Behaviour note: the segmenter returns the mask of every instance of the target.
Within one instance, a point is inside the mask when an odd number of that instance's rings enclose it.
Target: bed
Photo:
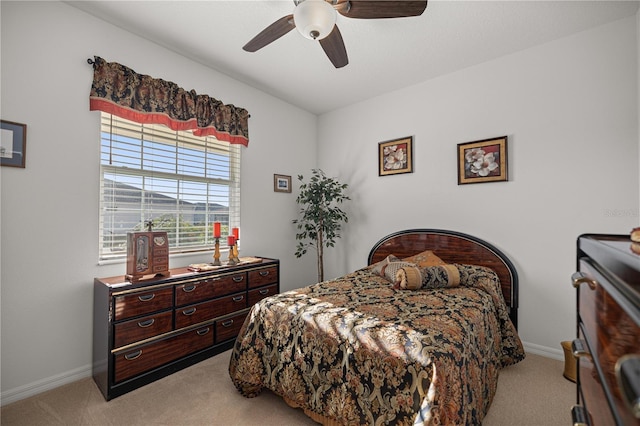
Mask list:
[[[492,402],[501,368],[521,361],[525,355],[517,333],[518,279],[513,263],[499,250],[481,239],[463,233],[433,229],[412,229],[397,232],[383,238],[371,248],[366,266],[341,277],[266,298],[252,307],[232,350],[229,368],[230,377],[238,391],[246,397],[256,397],[265,388],[282,397],[290,406],[302,408],[307,416],[324,425],[451,425],[480,425]]]

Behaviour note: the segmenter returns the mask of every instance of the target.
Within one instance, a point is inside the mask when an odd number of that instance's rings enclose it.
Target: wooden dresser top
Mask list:
[[[628,235],[585,234],[578,239],[578,261],[582,258],[587,257],[591,258],[599,267],[604,269],[607,274],[615,278],[614,283],[637,308],[640,309],[640,254],[634,251],[638,249],[630,239]]]

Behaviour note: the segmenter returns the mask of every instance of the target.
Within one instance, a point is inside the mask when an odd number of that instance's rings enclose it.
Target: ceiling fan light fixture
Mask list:
[[[298,4],[294,12],[294,23],[299,32],[306,38],[316,40],[320,40],[328,36],[332,31],[336,22],[337,14],[335,10],[330,4],[323,0],[305,0]]]

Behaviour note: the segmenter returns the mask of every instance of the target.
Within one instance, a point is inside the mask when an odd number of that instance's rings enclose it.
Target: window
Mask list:
[[[221,222],[223,236],[232,227],[239,226],[240,210],[240,145],[221,142],[213,137],[196,137],[185,131],[174,131],[163,125],[135,123],[106,113],[101,113],[100,247],[99,252],[101,261],[126,257],[126,232],[146,230],[146,222],[151,221],[155,230],[168,232],[170,253],[210,250],[213,246],[212,223]]]

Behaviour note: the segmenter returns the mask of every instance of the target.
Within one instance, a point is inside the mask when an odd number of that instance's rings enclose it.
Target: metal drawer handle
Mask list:
[[[238,295],[240,296],[236,296],[231,299],[235,302],[239,302],[243,300],[244,298],[244,296],[242,295]]]
[[[134,360],[138,358],[142,355],[142,350],[138,350],[138,351],[129,354],[125,354],[124,357],[127,360]]]
[[[196,312],[197,308],[193,307],[189,309],[187,309],[182,311],[182,314],[187,316],[192,315]]]
[[[591,290],[595,290],[598,284],[595,280],[592,279],[582,272],[578,271],[571,275],[572,283],[574,288],[578,288],[582,283],[587,283]]]
[[[199,330],[196,332],[199,336],[203,336],[207,334],[210,330],[208,327],[207,328]]]
[[[155,296],[155,294],[153,293],[151,294],[150,294],[138,296],[138,299],[143,302],[149,301],[153,299]]]
[[[145,328],[151,326],[156,321],[153,318],[148,320],[138,322],[137,325],[142,328]]]
[[[234,322],[233,319],[230,319],[230,320],[222,322],[221,325],[228,328],[228,327],[232,326]]]
[[[578,339],[576,339],[572,341],[572,353],[575,358],[586,357],[591,358],[591,354],[587,351],[584,344],[582,340]]]
[[[263,289],[258,292],[262,295],[266,295],[269,294],[269,289]]]
[[[244,279],[244,275],[239,275],[241,276],[236,276],[232,277],[233,281],[236,282],[242,282]]]
[[[615,366],[615,373],[621,395],[625,401],[628,408],[635,418],[640,419],[640,355],[634,354],[625,355],[618,359]]]
[[[263,278],[264,277],[268,276],[270,272],[268,270],[266,271],[259,271],[259,276],[260,274]]]
[[[585,408],[577,405],[572,407],[572,420],[573,426],[588,426],[589,424],[587,418],[587,414]]]
[[[183,292],[190,292],[194,291],[197,287],[196,285],[189,285],[191,286],[186,286],[182,287]]]

